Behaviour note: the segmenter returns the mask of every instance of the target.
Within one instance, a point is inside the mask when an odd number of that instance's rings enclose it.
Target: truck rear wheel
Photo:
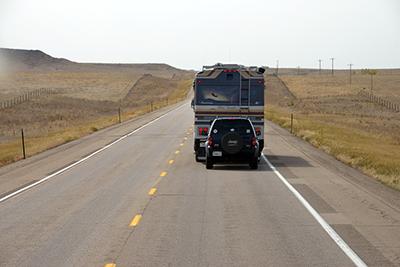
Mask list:
[[[196,162],[201,162],[205,160],[200,159],[200,158],[197,154],[196,152],[195,157]]]
[[[259,140],[259,156],[261,156],[264,146],[264,140]]]

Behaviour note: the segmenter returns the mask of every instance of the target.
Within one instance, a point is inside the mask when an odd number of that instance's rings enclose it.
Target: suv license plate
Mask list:
[[[205,142],[200,142],[200,147],[205,147]]]
[[[222,152],[220,151],[213,151],[212,155],[215,156],[222,156]]]

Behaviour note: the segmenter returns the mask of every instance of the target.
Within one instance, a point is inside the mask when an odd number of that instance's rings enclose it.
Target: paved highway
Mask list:
[[[267,123],[265,155],[267,159],[262,159],[259,170],[251,170],[246,166],[218,166],[208,171],[203,164],[194,162],[192,132],[193,114],[188,104],[167,110],[158,111],[131,122],[107,129],[18,163],[0,169],[0,266],[350,266],[366,264],[372,266],[400,266],[400,197],[398,192],[388,189],[299,140],[273,124]]]

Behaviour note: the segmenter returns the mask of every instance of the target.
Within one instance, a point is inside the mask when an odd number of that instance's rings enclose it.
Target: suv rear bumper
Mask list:
[[[237,153],[233,154],[229,154],[221,150],[208,148],[207,150],[206,148],[206,156],[210,158],[215,163],[237,163],[246,162],[246,163],[251,161],[255,158],[258,158],[258,148],[250,149],[243,150]],[[214,157],[213,152],[222,153],[221,156],[215,156]]]

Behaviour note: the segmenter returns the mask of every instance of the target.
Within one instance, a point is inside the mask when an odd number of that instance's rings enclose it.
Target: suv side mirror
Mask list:
[[[192,99],[191,102],[191,108],[194,109],[194,99]]]

